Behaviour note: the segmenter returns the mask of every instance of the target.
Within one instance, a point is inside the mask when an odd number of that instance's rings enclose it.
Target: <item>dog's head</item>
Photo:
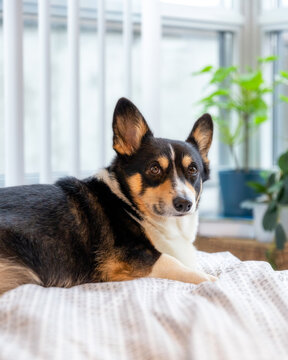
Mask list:
[[[209,162],[207,156],[212,140],[213,130],[213,123],[210,115],[206,114],[198,119],[186,141],[176,141],[154,137],[144,118],[135,105],[125,98],[121,98],[116,105],[113,118],[113,148],[118,153],[113,165],[113,170],[116,174],[122,189],[127,197],[136,205],[140,212],[147,216],[181,216],[189,214],[195,211],[198,205],[202,189],[202,183],[209,178]]]

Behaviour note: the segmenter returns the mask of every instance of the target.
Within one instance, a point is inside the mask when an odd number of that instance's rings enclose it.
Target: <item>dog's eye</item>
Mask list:
[[[151,165],[149,171],[152,175],[159,175],[161,173],[161,169],[158,164],[155,164],[155,163]]]
[[[193,176],[197,174],[198,172],[198,170],[195,164],[190,164],[187,169],[188,175]]]

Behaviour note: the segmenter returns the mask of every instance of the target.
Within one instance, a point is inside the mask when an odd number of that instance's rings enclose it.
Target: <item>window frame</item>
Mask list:
[[[263,56],[271,55],[271,49],[269,41],[269,36],[275,33],[283,31],[288,30],[288,7],[280,7],[280,3],[278,0],[275,4],[278,8],[266,9],[260,8],[260,0],[259,3],[259,11],[257,19],[258,21],[261,43],[261,52]],[[276,147],[274,136],[276,129],[277,125],[276,123],[277,119],[276,118],[278,112],[275,108],[271,110],[272,122],[266,122],[262,127],[261,136],[262,140],[261,144],[261,162],[264,166],[264,161],[272,169],[275,165],[276,151],[277,145]],[[275,103],[275,96],[273,96],[272,103]],[[275,69],[273,69],[272,73],[275,74]]]
[[[261,11],[258,20],[261,31],[268,31],[287,30],[288,28],[288,8],[284,7],[286,8],[278,8],[269,10],[265,10]]]

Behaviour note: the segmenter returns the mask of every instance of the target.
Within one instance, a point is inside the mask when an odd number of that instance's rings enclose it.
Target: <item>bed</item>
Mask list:
[[[274,272],[268,263],[252,261],[242,262],[228,252],[212,254],[198,252],[200,267],[220,278],[214,283],[203,283],[197,286],[169,280],[155,279],[140,279],[132,281],[81,285],[69,289],[53,288],[44,288],[34,285],[25,285],[9,292],[0,297],[0,360],[101,359],[105,360],[138,359],[174,360],[187,359],[211,360],[215,359],[224,360],[251,359],[255,360],[288,359],[288,271]]]

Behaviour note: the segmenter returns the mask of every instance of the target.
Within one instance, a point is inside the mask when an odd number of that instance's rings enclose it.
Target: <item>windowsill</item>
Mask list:
[[[228,237],[243,238],[252,239],[255,237],[254,230],[253,219],[243,218],[230,218],[219,215],[211,214],[201,214],[199,224],[198,233],[200,236],[211,237]]]

